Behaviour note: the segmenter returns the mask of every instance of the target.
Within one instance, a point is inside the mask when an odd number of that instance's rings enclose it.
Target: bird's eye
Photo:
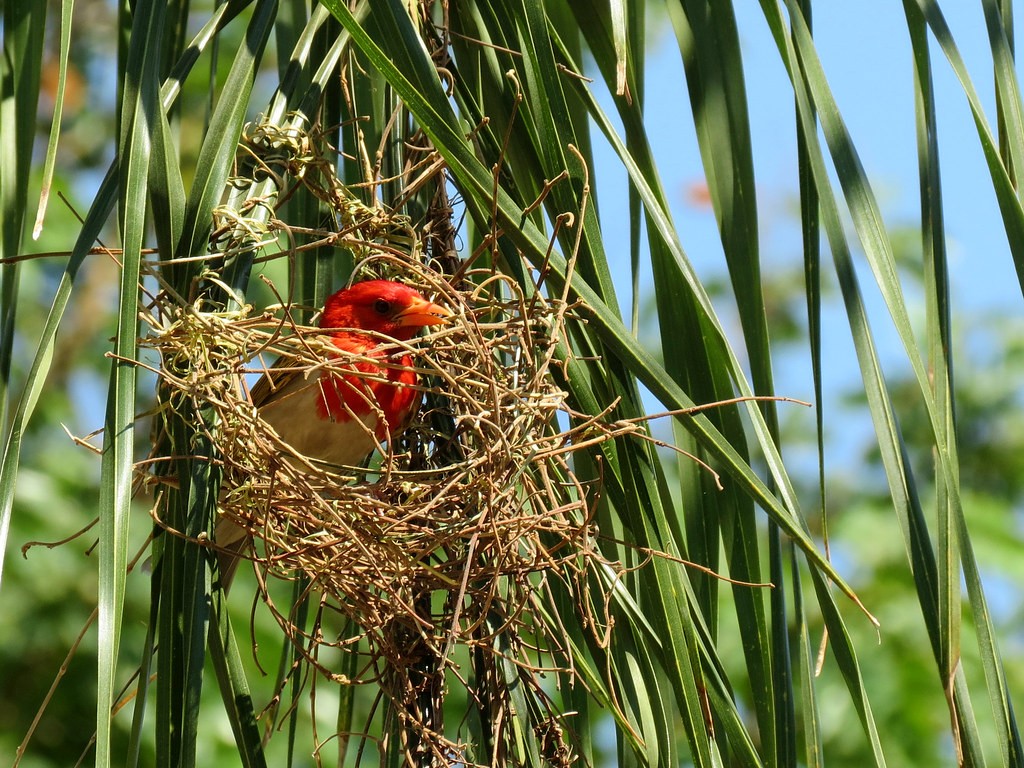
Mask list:
[[[382,298],[375,301],[374,308],[376,312],[382,315],[390,314],[391,310],[391,302],[390,302]]]

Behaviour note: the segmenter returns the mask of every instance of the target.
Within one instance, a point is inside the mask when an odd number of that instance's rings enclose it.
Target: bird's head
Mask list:
[[[423,327],[445,323],[452,314],[449,310],[426,300],[419,292],[404,284],[385,280],[369,280],[357,283],[332,295],[326,300],[320,323],[321,328],[337,328],[373,331],[401,341],[408,341]]]

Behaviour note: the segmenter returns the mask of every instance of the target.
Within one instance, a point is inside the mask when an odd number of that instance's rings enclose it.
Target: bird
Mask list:
[[[327,297],[318,325],[338,352],[338,360],[309,376],[293,358],[283,357],[259,379],[251,391],[251,398],[261,420],[297,453],[310,460],[333,465],[359,466],[373,451],[398,436],[406,426],[420,398],[411,354],[393,342],[409,342],[422,328],[448,323],[453,313],[446,308],[427,300],[414,288],[395,281],[377,279],[358,282]],[[214,536],[219,555],[221,588],[226,592],[231,583],[242,552],[252,543],[249,533],[226,517],[219,518]]]

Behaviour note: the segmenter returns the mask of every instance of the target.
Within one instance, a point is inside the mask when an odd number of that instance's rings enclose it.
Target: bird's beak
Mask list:
[[[400,327],[420,327],[437,325],[447,323],[452,316],[452,312],[448,309],[418,297],[393,318]]]

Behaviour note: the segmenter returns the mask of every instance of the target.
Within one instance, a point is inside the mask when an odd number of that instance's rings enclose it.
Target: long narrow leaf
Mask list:
[[[133,46],[128,54],[118,155],[123,226],[120,300],[105,423],[99,506],[101,546],[99,562],[99,652],[96,765],[108,766],[115,762],[111,749],[111,712],[117,688],[115,679],[119,649],[126,573],[130,511],[134,465],[135,416],[138,297],[150,155],[159,107],[159,44],[164,17],[162,5],[140,7],[133,20]]]

